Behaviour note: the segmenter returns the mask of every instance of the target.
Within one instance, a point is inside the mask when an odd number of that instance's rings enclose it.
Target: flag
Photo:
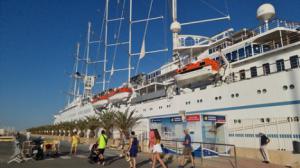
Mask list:
[[[146,54],[145,49],[145,38],[142,43],[142,45],[139,59],[142,59],[145,55]]]
[[[112,76],[114,72],[114,67],[113,65],[110,72],[110,76]]]

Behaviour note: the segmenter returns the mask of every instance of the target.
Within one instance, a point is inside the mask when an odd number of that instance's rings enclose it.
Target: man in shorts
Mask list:
[[[183,152],[183,158],[181,160],[180,166],[183,167],[184,167],[186,160],[186,159],[190,158],[191,159],[192,167],[190,168],[194,168],[195,167],[194,158],[192,153],[193,151],[191,143],[191,138],[189,134],[189,132],[186,128],[186,130],[184,130],[184,134],[185,134],[183,145],[184,145]]]
[[[99,157],[99,161],[98,164],[102,164],[103,165],[105,164],[104,159],[104,153],[107,143],[108,139],[107,135],[106,135],[104,130],[102,130],[100,135],[97,140],[98,144]]]

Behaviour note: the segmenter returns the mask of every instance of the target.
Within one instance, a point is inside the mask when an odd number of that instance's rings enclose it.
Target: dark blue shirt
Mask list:
[[[187,134],[184,139],[184,146],[187,147],[191,147],[191,138],[189,134]],[[188,141],[188,143],[185,142]]]

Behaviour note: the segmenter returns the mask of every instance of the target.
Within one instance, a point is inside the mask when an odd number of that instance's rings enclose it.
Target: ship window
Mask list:
[[[261,118],[260,121],[263,122],[264,122],[264,118]]]
[[[283,88],[283,90],[287,90],[288,88],[288,86],[284,85]]]
[[[257,75],[257,68],[256,67],[252,67],[250,68],[251,76],[252,77],[256,77]]]
[[[231,94],[231,97],[234,98],[234,94]]]
[[[238,123],[241,123],[241,120],[239,118]]]
[[[298,55],[294,55],[296,56],[291,56],[290,59],[290,64],[292,69],[300,67],[299,66],[299,60]]]
[[[276,61],[277,72],[279,72],[285,70],[284,61],[285,60],[281,59]]]
[[[295,122],[299,122],[299,117],[297,116],[293,118],[295,119],[294,120]]]
[[[253,44],[253,48],[254,54],[259,54],[261,49],[260,50],[260,45],[255,44],[254,46]]]
[[[237,93],[236,92],[235,97],[239,97],[239,94]]]
[[[265,89],[263,89],[262,92],[265,93],[268,91]]]
[[[270,74],[270,67],[269,63],[265,63],[264,65],[263,63],[263,71],[264,75]]]
[[[233,62],[237,60],[237,51],[233,51],[231,55],[232,61]]]
[[[245,48],[247,58],[248,57],[252,56],[252,48],[250,44],[249,46],[246,46]]]
[[[239,72],[240,76],[240,80],[244,80],[246,77],[245,70],[240,70]]]
[[[261,94],[261,90],[257,90],[257,94]]]
[[[296,87],[292,84],[288,87],[290,87],[290,89],[294,89]]]
[[[231,53],[227,53],[226,56],[227,60],[230,61],[231,61]]]
[[[218,100],[218,97],[215,97],[215,100]]]
[[[263,52],[271,51],[269,50],[271,49],[269,45],[263,45]]]
[[[240,60],[245,58],[245,52],[244,48],[242,48],[238,50],[239,57],[239,61]]]
[[[220,101],[222,98],[221,96],[218,97]]]

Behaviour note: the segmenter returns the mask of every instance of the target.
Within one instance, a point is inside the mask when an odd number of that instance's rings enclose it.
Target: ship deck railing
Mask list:
[[[258,35],[264,33],[268,31],[276,28],[281,27],[293,30],[300,29],[300,22],[292,22],[284,20],[278,19],[274,19],[269,22],[255,28],[250,31],[255,33],[254,34],[254,35]]]

